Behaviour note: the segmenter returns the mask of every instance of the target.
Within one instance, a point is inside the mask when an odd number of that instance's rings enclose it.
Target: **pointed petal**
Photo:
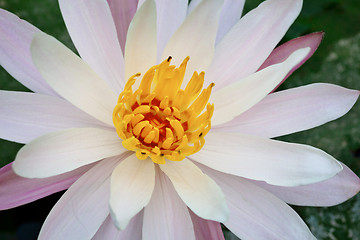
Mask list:
[[[243,9],[245,2],[245,0],[226,0],[224,1],[224,5],[223,7],[220,15],[219,28],[217,33],[216,44],[220,42],[223,38],[230,30],[240,19]]]
[[[179,66],[184,59],[188,56],[190,56],[190,61],[188,62],[184,84],[185,85],[192,75],[194,71],[199,71],[197,72],[205,71],[211,62],[213,57],[217,30],[219,22],[220,11],[222,4],[222,0],[209,0],[207,1],[202,1],[199,5],[187,18],[171,38],[165,48],[161,58],[163,60],[171,56],[173,57],[172,64]]]
[[[155,171],[153,162],[148,159],[146,160],[140,160],[133,154],[121,162],[114,170],[111,177],[110,213],[117,228],[121,230],[125,229],[131,219],[145,207],[149,203],[155,184]]]
[[[235,132],[271,138],[293,133],[316,127],[340,117],[347,113],[355,103],[360,93],[359,91],[351,90],[331,84],[317,83],[270,94],[253,107],[233,120],[217,127],[220,131]]]
[[[285,43],[274,49],[270,55],[260,67],[258,70],[259,71],[271,65],[279,63],[283,61],[293,52],[299,49],[307,47],[311,47],[311,50],[307,56],[297,65],[290,71],[282,81],[273,91],[283,83],[292,73],[309,59],[314,53],[318,47],[324,36],[324,32],[317,32],[293,39]]]
[[[271,185],[267,184],[263,182],[253,182],[256,184],[265,189],[289,204],[303,206],[333,206],[341,203],[349,199],[357,194],[360,190],[360,181],[359,177],[349,169],[346,165],[342,164],[343,169],[340,173],[333,177],[327,180],[320,182],[312,184],[302,186],[292,187],[283,187]]]
[[[189,211],[194,227],[196,239],[201,240],[225,240],[221,225],[219,222],[212,221],[210,220],[206,220],[199,217],[190,210]]]
[[[26,143],[36,138],[48,133],[62,129],[76,127],[99,127],[106,128],[106,125],[88,115],[64,100],[56,97],[40,94],[23,92],[3,91],[0,90],[0,137],[7,140],[23,143]]]
[[[284,239],[310,239],[315,240],[315,238],[297,213],[282,201],[277,198],[270,193],[244,179],[238,177],[225,174],[203,167],[201,168],[214,179],[224,191],[229,206],[230,212],[229,220],[223,224],[241,239],[265,239],[269,240]]]
[[[140,8],[136,13],[129,27],[127,37],[125,48],[125,78],[126,80],[136,73],[141,73],[143,76],[149,68],[156,64],[157,47],[156,24],[156,8],[154,0],[147,0]]]
[[[12,163],[0,168],[0,210],[10,209],[39,199],[60,191],[64,190],[70,187],[76,180],[94,165],[88,165],[77,169],[73,171],[52,177],[48,178],[40,179],[30,179],[21,177],[15,174],[15,173],[12,169]]]
[[[60,9],[71,38],[80,55],[101,78],[105,80],[116,94],[120,93],[125,84],[123,77],[124,75],[124,61],[120,45],[117,37],[117,33],[110,9],[106,1],[67,0],[59,0]]]
[[[137,9],[138,1],[139,0],[107,0],[109,6],[112,14],[113,20],[115,24],[117,32],[118,39],[123,53],[124,53],[125,49],[126,38],[129,25]]]
[[[155,188],[150,203],[145,207],[144,214],[143,237],[144,240],[149,240],[153,239],[160,240],[166,240],[170,239],[175,240],[191,240],[191,239],[195,240],[194,229],[189,213],[185,204],[179,197],[171,183],[164,173],[157,168]]]
[[[122,154],[128,150],[122,147],[121,141],[116,132],[102,129],[90,128],[74,128],[51,133],[40,137],[29,143],[20,149],[13,164],[13,168],[16,173],[21,176],[31,178],[41,178],[53,176],[67,172],[87,164],[95,162],[104,158]]]
[[[284,62],[274,65],[253,74],[244,79],[241,79],[223,88],[211,95],[209,102],[214,103],[215,108],[213,116],[211,121],[213,126],[227,122],[238,116],[253,106],[270,93],[281,81],[293,67],[305,58],[310,50],[310,48],[306,48],[295,51]]]
[[[173,184],[176,191],[185,203],[194,213],[203,218],[220,222],[226,221],[229,213],[222,191],[213,180],[206,175],[193,163],[187,159],[177,162],[167,161],[166,164],[160,165],[161,170],[167,175]]]
[[[26,87],[35,92],[51,95],[57,95],[45,81],[36,68],[33,63],[30,52],[30,46],[32,38],[34,34],[40,32],[39,30],[27,22],[19,18],[6,10],[0,9],[0,65],[11,75]]]
[[[258,69],[278,43],[283,37],[290,26],[299,14],[302,7],[302,0],[269,0],[264,2],[244,16],[228,33],[217,46],[215,52],[214,60],[208,70],[207,75],[208,81],[216,83],[215,90],[224,87],[235,79],[240,79],[248,76]]]
[[[112,240],[112,239],[121,240],[129,240],[127,239],[136,240],[142,240],[142,228],[143,216],[143,212],[140,212],[135,216],[131,219],[128,225],[125,229],[121,231],[116,228],[113,221],[109,215],[99,229],[95,235],[91,240],[103,240],[107,239]]]
[[[191,159],[222,172],[231,174],[255,180],[262,180],[274,185],[285,186],[298,186],[322,181],[330,178],[334,176],[342,170],[341,164],[331,156],[318,149],[305,145],[290,143],[233,133],[215,132],[209,132],[206,137],[206,143],[200,152],[190,155]]]
[[[52,37],[45,34],[36,34],[31,45],[31,51],[34,62],[40,72],[44,78],[59,94],[77,107],[103,122],[112,126],[112,111],[117,102],[117,97],[113,91],[108,86],[88,65],[62,44]]]
[[[97,164],[75,182],[64,194],[53,208],[45,221],[40,233],[39,239],[60,239],[91,239],[109,214],[108,203],[110,192],[110,175],[116,165],[122,158],[116,157],[103,160]]]
[[[160,58],[165,47],[167,43],[175,32],[184,21],[187,13],[188,2],[183,0],[174,0],[170,1],[166,0],[156,0],[157,18],[157,50],[158,62],[164,60]]]

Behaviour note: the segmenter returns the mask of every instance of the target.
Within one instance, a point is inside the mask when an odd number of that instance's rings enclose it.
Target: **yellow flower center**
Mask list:
[[[215,84],[211,83],[206,89],[202,90],[205,72],[199,74],[195,71],[187,85],[185,90],[180,89],[183,81],[187,64],[189,57],[185,58],[181,65],[177,69],[174,65],[170,65],[171,57],[161,63],[150,68],[143,77],[137,90],[133,92],[132,87],[141,73],[133,75],[127,82],[123,92],[120,94],[118,102],[113,113],[113,122],[119,136],[123,140],[122,144],[127,149],[136,152],[136,155],[141,161],[150,157],[154,163],[164,164],[166,159],[174,161],[181,161],[187,156],[195,153],[201,149],[205,142],[204,137],[211,128],[211,119],[214,108],[213,104],[208,103],[212,88]]]

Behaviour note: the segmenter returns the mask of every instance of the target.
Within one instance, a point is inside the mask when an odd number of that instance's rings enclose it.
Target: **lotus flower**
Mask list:
[[[2,209],[12,208],[68,188],[48,216],[40,233],[39,239],[223,239],[220,222],[242,239],[314,239],[304,221],[286,204],[317,206],[329,206],[341,203],[356,194],[360,188],[360,180],[351,170],[326,153],[310,146],[277,141],[272,138],[315,127],[344,115],[357,100],[359,92],[328,84],[314,84],[273,93],[274,89],[314,53],[322,38],[322,33],[316,33],[295,39],[274,49],[301,10],[302,0],[267,0],[241,18],[243,1],[195,0],[188,6],[187,1],[59,0],[60,8],[70,35],[81,58],[56,40],[4,10],[0,10],[0,64],[14,77],[35,93],[0,91],[0,138],[26,144],[18,153],[14,162],[1,169],[0,205]]]

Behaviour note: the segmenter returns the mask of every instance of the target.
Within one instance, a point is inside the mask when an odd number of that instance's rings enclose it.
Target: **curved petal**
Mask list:
[[[292,187],[285,187],[270,185],[263,182],[254,182],[254,183],[272,193],[284,201],[288,203],[293,205],[306,206],[333,206],[341,203],[349,199],[357,194],[360,190],[360,181],[359,177],[349,169],[346,165],[342,164],[343,169],[340,173],[333,177],[327,180],[320,182],[312,184],[302,186]]]
[[[26,143],[45,134],[62,129],[76,127],[98,127],[107,128],[106,125],[88,115],[64,100],[56,97],[41,94],[22,92],[4,91],[0,91],[0,138],[21,143]]]
[[[214,103],[215,110],[211,121],[213,126],[228,122],[230,121],[252,107],[266,96],[278,85],[291,69],[306,57],[310,50],[310,48],[305,48],[296,51],[289,56],[284,62],[270,66],[243,79],[241,79],[225,87],[211,95],[209,102]]]
[[[230,211],[229,220],[223,224],[241,239],[262,239],[266,240],[289,239],[310,239],[315,240],[315,238],[297,213],[282,201],[277,198],[270,193],[242,178],[221,173],[202,166],[200,167],[215,180],[223,190],[227,199]]]
[[[171,37],[183,22],[186,17],[188,5],[188,1],[180,0],[174,0],[170,1],[166,0],[156,0],[157,18],[157,62],[164,60],[165,59],[160,59],[162,53],[167,43]]]
[[[108,86],[86,63],[53,37],[45,34],[36,34],[33,39],[31,46],[31,53],[35,64],[44,78],[59,94],[77,107],[99,120],[112,126],[112,113],[117,101],[117,97],[113,91]]]
[[[91,240],[130,240],[128,239],[135,240],[142,240],[142,228],[143,216],[143,212],[140,212],[135,216],[131,219],[128,225],[125,229],[121,231],[116,228],[113,221],[109,215],[99,229],[95,235]]]
[[[270,94],[253,107],[231,121],[215,127],[221,131],[232,132],[238,132],[244,134],[254,135],[268,138],[272,138],[305,130],[318,126],[341,117],[349,111],[355,103],[360,93],[359,91],[351,90],[331,84],[318,83],[277,92]]]
[[[221,225],[219,222],[212,221],[210,220],[206,220],[199,217],[190,210],[189,211],[190,215],[194,226],[195,234],[197,240],[225,240]]]
[[[302,48],[309,47],[312,49],[307,56],[287,74],[280,84],[273,90],[273,92],[298,68],[308,60],[314,53],[318,47],[324,36],[324,32],[315,32],[301,37],[299,37],[291,40],[281,45],[273,50],[269,56],[260,67],[258,70],[259,71],[271,65],[276,64],[283,61],[295,51]]]
[[[203,218],[220,222],[223,222],[227,220],[229,212],[222,192],[218,185],[210,178],[206,175],[193,163],[187,159],[177,162],[168,161],[164,164],[160,166],[161,170],[167,175],[173,184],[176,191],[185,203],[194,213]]]
[[[206,143],[200,152],[190,155],[191,159],[222,172],[231,174],[255,180],[261,180],[273,185],[286,186],[298,186],[322,181],[330,178],[334,176],[342,170],[341,164],[331,156],[320,150],[306,145],[288,143],[257,137],[232,133],[226,133],[225,132],[209,132],[206,136]]]
[[[90,128],[79,128],[77,129],[69,129],[51,133],[40,137],[29,143],[20,149],[13,164],[13,168],[16,173],[21,176],[31,178],[41,178],[53,176],[64,173],[85,165],[95,162],[104,158],[115,156],[128,151],[122,146],[121,141],[116,132],[102,129]]]
[[[113,20],[115,24],[117,32],[118,39],[123,53],[124,53],[125,49],[126,38],[129,25],[137,9],[138,1],[139,0],[107,0],[109,6],[112,14]]]
[[[125,48],[125,80],[129,79],[133,75],[139,73],[144,75],[149,68],[156,64],[157,49],[156,22],[156,8],[154,0],[147,0],[140,8],[136,13],[129,27],[127,37]]]
[[[110,213],[116,227],[121,230],[125,229],[131,219],[137,214],[149,203],[155,184],[155,171],[153,162],[149,159],[145,160],[140,160],[133,154],[121,162],[114,170],[111,177],[111,191],[109,205],[110,203]]]
[[[165,175],[164,173],[157,168],[155,188],[151,200],[144,210],[143,235],[143,240],[150,240],[154,239],[159,240],[166,240],[170,239],[175,240],[195,240],[194,229],[189,213],[186,206],[174,189],[170,181]]]
[[[0,9],[0,64],[5,70],[22,84],[31,90],[35,92],[51,95],[57,95],[45,81],[36,68],[33,63],[30,52],[30,45],[34,34],[41,31],[27,22],[19,18],[15,15],[5,10]]]
[[[125,84],[124,78],[124,60],[120,45],[118,40],[116,28],[112,17],[110,9],[106,1],[69,0],[59,0],[60,9],[66,25],[72,40],[82,59],[89,64],[92,69],[103,79],[105,80],[116,94],[120,94]]]
[[[55,205],[46,219],[39,236],[39,240],[46,239],[91,239],[95,234],[106,218],[109,214],[108,204],[110,192],[110,175],[116,165],[123,158],[119,157],[106,159],[97,164],[75,182],[65,193]]]
[[[21,177],[15,174],[15,173],[12,169],[12,163],[0,168],[0,210],[10,209],[39,199],[60,191],[64,190],[70,187],[76,180],[94,165],[90,165],[84,166],[73,171],[52,177],[41,179],[30,179]]]
[[[215,50],[214,60],[209,68],[207,72],[207,79],[211,82],[215,82],[216,85],[214,89],[219,89],[227,85],[235,79],[241,79],[253,73],[258,69],[285,34],[288,29],[300,12],[302,5],[302,0],[269,0],[264,2],[244,16],[228,33],[217,46]]]
[[[219,28],[217,34],[216,40],[216,44],[218,44],[223,38],[238,21],[240,20],[245,2],[245,0],[224,0],[224,5],[221,11],[219,24]]]
[[[199,5],[185,20],[171,38],[163,51],[161,59],[164,60],[171,56],[173,57],[172,64],[179,66],[188,55],[191,59],[188,63],[183,85],[186,86],[186,84],[195,71],[202,72],[200,71],[205,71],[210,64],[212,60],[214,52],[215,42],[219,21],[220,12],[222,4],[222,0],[210,0],[206,1],[202,1]]]

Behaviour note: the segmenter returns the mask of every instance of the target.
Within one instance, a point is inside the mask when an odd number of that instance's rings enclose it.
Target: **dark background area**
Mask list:
[[[319,31],[325,31],[324,40],[313,57],[298,70],[281,86],[280,90],[317,82],[327,82],[354,89],[360,89],[360,0],[304,0],[303,10],[298,18],[286,35],[283,42],[308,33]],[[311,130],[294,134],[280,138],[285,141],[309,144],[322,149],[346,164],[359,176],[360,170],[360,103],[358,102],[348,114],[342,118]],[[296,207],[295,210],[301,215],[318,239],[337,239],[341,240],[354,239],[360,239],[360,193],[345,203],[338,206],[325,208],[305,207]],[[62,193],[58,193],[51,196],[17,208],[0,212],[0,239],[36,239],[36,235],[51,208],[55,203]],[[57,0],[0,0],[0,7],[12,12],[36,26],[45,32],[54,36],[75,51],[65,28],[59,9]],[[0,139],[0,167],[12,161],[21,145]],[[0,90],[28,91],[0,67]],[[245,7],[245,12],[255,7],[262,1],[258,0],[248,0]],[[226,239],[238,239],[229,232],[225,232]]]

